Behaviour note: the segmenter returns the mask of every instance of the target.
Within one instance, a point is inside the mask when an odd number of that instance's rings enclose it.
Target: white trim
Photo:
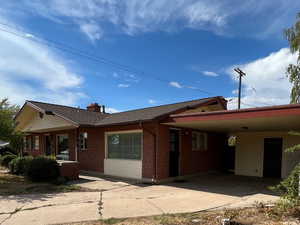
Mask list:
[[[137,129],[133,130],[127,130],[113,131],[105,132],[105,134],[114,134],[129,133],[143,133],[143,130],[141,129]]]

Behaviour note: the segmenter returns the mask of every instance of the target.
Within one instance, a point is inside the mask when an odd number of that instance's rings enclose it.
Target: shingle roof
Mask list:
[[[93,112],[78,108],[60,105],[53,104],[34,101],[26,101],[32,104],[45,111],[50,111],[57,115],[69,120],[70,120],[80,125],[93,125],[97,122],[106,117],[109,114],[102,114],[98,112]]]
[[[103,119],[97,123],[96,124],[96,125],[101,126],[113,124],[132,123],[132,122],[143,121],[147,121],[157,119],[157,118],[177,111],[184,108],[196,106],[207,102],[214,99],[219,98],[217,97],[210,97],[212,98],[207,98],[190,101],[183,102],[172,104],[158,106],[139,109],[111,114]]]
[[[105,126],[109,125],[131,123],[141,121],[148,121],[156,119],[162,116],[167,115],[188,107],[192,107],[200,105],[212,100],[221,97],[210,97],[212,98],[207,98],[189,101],[177,103],[146,108],[127,111],[118,113],[106,114],[102,114],[98,112],[93,112],[82,109],[72,107],[53,104],[39,102],[33,101],[26,101],[32,104],[45,111],[51,111],[55,114],[70,120],[80,125],[88,125]]]

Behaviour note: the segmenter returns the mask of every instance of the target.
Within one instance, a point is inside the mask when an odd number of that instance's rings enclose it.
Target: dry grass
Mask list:
[[[46,193],[64,192],[77,191],[86,191],[81,188],[81,187],[74,185],[56,185],[48,183],[34,183],[27,180],[22,176],[18,176],[10,174],[3,168],[0,168],[0,196],[3,195],[12,195],[25,194]]]
[[[300,224],[300,208],[295,208],[285,212],[279,212],[277,208],[259,207],[252,207],[254,208],[239,209],[223,210],[204,212],[181,214],[166,215],[146,217],[123,219],[111,219],[102,221],[98,221],[75,223],[71,223],[74,225],[108,225],[112,224],[117,225],[218,225],[222,224],[222,220],[225,218],[231,218],[231,225],[295,225]],[[71,225],[71,224],[64,224],[67,225]]]

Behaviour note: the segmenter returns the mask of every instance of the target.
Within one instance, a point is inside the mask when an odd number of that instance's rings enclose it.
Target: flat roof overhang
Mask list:
[[[179,127],[191,128],[205,131],[226,132],[255,131],[281,131],[300,130],[300,104],[291,104],[287,105],[252,108],[236,110],[227,110],[207,112],[201,112],[185,114],[176,114],[169,116],[171,117],[162,123],[164,124]]]

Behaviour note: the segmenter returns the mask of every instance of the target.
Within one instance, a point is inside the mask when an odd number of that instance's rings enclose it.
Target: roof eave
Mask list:
[[[52,111],[51,111],[54,115],[59,117],[64,120],[73,124],[74,126],[79,127],[79,123],[76,122],[57,113]],[[26,102],[22,108],[27,104],[38,111],[44,113],[46,113],[46,110],[43,109],[28,101],[26,101]]]

